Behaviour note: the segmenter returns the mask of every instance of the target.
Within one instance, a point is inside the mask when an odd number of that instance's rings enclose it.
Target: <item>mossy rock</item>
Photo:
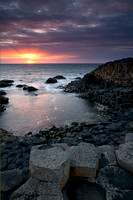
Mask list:
[[[89,128],[93,127],[97,125],[97,123],[87,123],[84,125],[88,128]]]

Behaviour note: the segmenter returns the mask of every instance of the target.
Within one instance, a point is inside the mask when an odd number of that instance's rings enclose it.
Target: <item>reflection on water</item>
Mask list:
[[[86,100],[78,98],[73,94],[64,94],[62,90],[57,87],[61,85],[65,85],[71,81],[75,80],[76,77],[83,77],[84,74],[89,72],[97,68],[98,64],[50,64],[22,65],[11,64],[5,65],[2,64],[1,69],[1,79],[10,79],[14,80],[14,85],[10,87],[4,88],[0,88],[5,90],[9,99],[9,103],[7,106],[7,110],[2,113],[1,120],[1,126],[5,129],[14,133],[17,135],[23,135],[30,131],[35,132],[41,129],[47,128],[53,125],[59,126],[69,124],[73,121],[81,122],[83,121],[87,121],[91,122],[95,121],[99,121],[102,117],[92,105]],[[47,78],[56,76],[61,74],[67,78],[59,81],[55,84],[46,84],[45,82]],[[26,85],[37,87],[39,91],[29,93],[21,88],[16,87],[17,84],[28,84]],[[37,92],[38,96],[35,96]]]
[[[10,104],[7,106],[7,110],[1,115],[3,115],[1,120],[2,126],[2,128],[4,128],[9,131],[11,131],[17,135],[24,134],[30,131],[34,132],[41,129],[47,128],[53,125],[59,126],[67,124],[69,124],[73,121],[81,122],[82,121],[96,121],[102,117],[96,112],[96,111],[93,106],[88,103],[88,101],[78,98],[75,96],[71,94],[44,94],[36,96],[27,95],[23,95],[24,90],[23,92],[21,89],[19,94],[16,93],[12,94],[9,93],[8,96],[10,100]]]

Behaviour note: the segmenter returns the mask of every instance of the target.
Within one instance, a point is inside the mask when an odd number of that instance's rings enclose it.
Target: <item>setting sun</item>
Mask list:
[[[28,61],[26,61],[30,64],[34,63],[34,61],[30,61],[32,60]]]

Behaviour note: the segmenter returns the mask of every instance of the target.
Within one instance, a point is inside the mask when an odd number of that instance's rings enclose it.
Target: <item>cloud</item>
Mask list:
[[[132,47],[133,45],[133,1],[131,0],[92,0],[47,0],[8,0],[1,0],[0,16],[1,22],[1,47],[10,47],[14,48],[21,47],[34,47],[39,48],[43,51],[47,48],[47,52],[58,53],[56,52],[70,53],[78,56],[87,59],[87,55],[94,53],[94,56],[100,55],[99,50],[106,53],[102,56],[116,55],[120,56],[124,52],[127,56],[133,53]]]

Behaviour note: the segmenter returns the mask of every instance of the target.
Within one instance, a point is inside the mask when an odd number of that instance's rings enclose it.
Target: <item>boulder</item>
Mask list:
[[[129,142],[133,142],[133,133],[127,133],[125,137],[125,143]]]
[[[62,194],[57,184],[56,183],[44,182],[38,180],[34,178],[30,178],[27,182],[14,192],[11,198],[13,200],[22,200],[27,199],[38,200],[63,200]]]
[[[70,167],[70,161],[69,161],[67,152],[64,148],[60,146],[44,145],[38,145],[40,146],[33,147],[31,151],[30,158],[30,168],[31,176],[41,181],[52,182],[58,184],[60,187],[62,189],[66,183],[69,177]]]
[[[82,177],[86,177],[90,179],[91,180],[95,179],[96,173],[98,169],[98,159],[99,161],[98,154],[96,148],[93,144],[85,143],[81,143],[77,146],[72,146],[68,151],[69,156],[71,163],[71,173],[73,176]]]
[[[35,91],[39,90],[38,89],[32,86],[28,86],[28,92]]]
[[[113,165],[117,165],[116,157],[115,156],[115,152],[113,146],[108,145],[105,145],[98,147],[98,152],[100,157],[99,162],[99,167],[104,167],[108,165],[110,166]]]
[[[11,80],[1,80],[0,83],[0,87],[5,87],[12,86],[12,83],[15,81]]]
[[[102,187],[106,190],[110,190],[113,191],[113,190],[117,191],[132,190],[133,188],[133,174],[130,173],[116,166],[107,166],[105,167],[100,169],[98,175],[98,182],[101,186]]]
[[[24,84],[25,85],[21,84],[17,84],[19,85],[16,85],[16,87],[21,88],[28,86]]]
[[[38,89],[32,86],[28,86],[26,84],[23,88],[23,90],[27,90],[28,92],[37,91]]]
[[[9,98],[1,96],[1,104],[5,104],[9,103]]]
[[[56,75],[58,76],[53,77],[53,79],[67,79],[65,77],[61,75]]]
[[[1,187],[1,191],[4,192],[10,190],[18,185],[23,182],[23,175],[21,170],[17,169],[13,169],[13,170],[2,171],[1,174],[1,183],[2,181]]]
[[[52,78],[48,78],[46,81],[46,83],[57,83],[58,81],[56,79]]]
[[[7,93],[3,90],[1,90],[0,93],[0,95],[6,95]]]
[[[121,148],[117,150],[116,151],[116,156],[118,163],[119,166],[128,171],[132,173],[133,173],[133,143],[126,143],[128,144],[127,147],[125,142],[125,145],[121,146],[123,145],[120,146]]]

